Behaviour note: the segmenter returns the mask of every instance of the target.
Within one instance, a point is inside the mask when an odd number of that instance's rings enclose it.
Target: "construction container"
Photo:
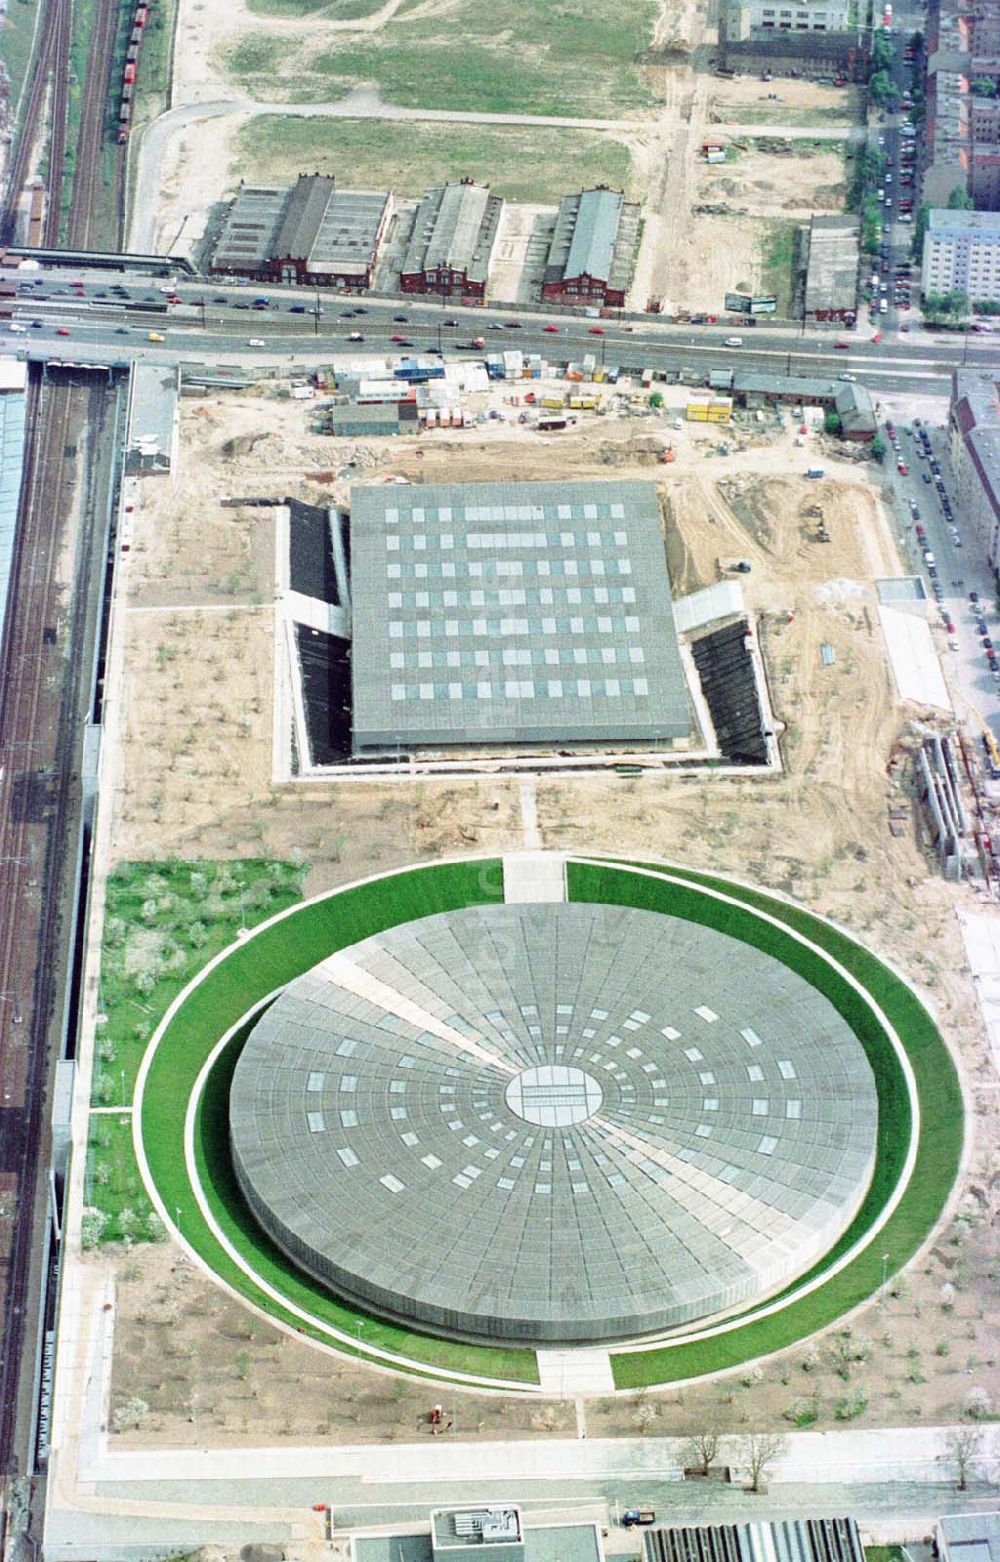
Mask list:
[[[731,420],[733,403],[731,398],[705,398],[689,402],[686,409],[687,420],[721,424],[728,424]]]

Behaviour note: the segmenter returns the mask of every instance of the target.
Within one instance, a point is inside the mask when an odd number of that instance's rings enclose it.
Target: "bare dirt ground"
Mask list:
[[[831,128],[841,124],[846,128],[857,122],[861,109],[857,88],[836,89],[812,82],[781,77],[769,83],[762,83],[757,75],[749,74],[732,79],[712,78],[707,105],[708,121],[713,125],[749,123],[759,117],[774,125],[804,123]]]
[[[456,851],[509,849],[523,840],[517,785],[500,778],[398,785],[270,786],[270,634],[273,540],[266,512],[220,510],[217,499],[230,492],[346,498],[346,488],[324,476],[354,457],[365,481],[403,474],[415,481],[492,478],[567,476],[655,477],[664,496],[671,575],[678,595],[715,580],[726,560],[746,557],[754,567],[742,583],[758,622],[777,715],[786,725],[784,775],[755,778],[707,774],[634,780],[584,777],[536,783],[539,827],[546,846],[639,852],[726,872],[788,893],[850,927],[912,978],[959,1054],[973,1105],[974,1149],[962,1197],[946,1230],[887,1296],[852,1319],[851,1363],[836,1332],[747,1371],[694,1387],[587,1405],[588,1435],[687,1432],[717,1410],[735,1428],[748,1419],[784,1426],[803,1413],[834,1426],[840,1401],[865,1402],[862,1425],[954,1418],[973,1389],[998,1400],[995,1294],[1000,1222],[1000,1133],[992,1111],[995,1087],[954,914],[975,892],[942,883],[924,852],[916,813],[900,838],[888,832],[889,801],[911,804],[908,750],[926,714],[896,702],[878,629],[873,579],[900,569],[885,514],[865,464],[814,435],[798,450],[789,427],[751,425],[731,431],[732,454],[718,454],[718,432],[656,420],[595,419],[569,438],[544,438],[506,425],[414,441],[335,442],[309,432],[309,407],[267,395],[183,403],[180,479],[145,484],[130,559],[124,784],[115,843],[121,857],[293,855],[311,863],[310,893],[376,868]],[[150,1405],[149,1421],[127,1439],[149,1445],[190,1442],[258,1442],[267,1435],[344,1442],[421,1436],[421,1411],[436,1398],[457,1405],[461,1436],[576,1435],[573,1408],[412,1386],[259,1325],[167,1249],[143,1247],[120,1257],[114,1401],[137,1394]],[[791,474],[820,452],[829,478],[819,485]],[[679,456],[670,469],[653,463],[667,429]],[[831,541],[821,542],[809,507],[819,502]],[[822,644],[834,646],[835,664],[823,666]]]

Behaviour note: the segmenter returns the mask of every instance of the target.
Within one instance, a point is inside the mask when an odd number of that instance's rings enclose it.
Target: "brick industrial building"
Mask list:
[[[594,303],[623,308],[634,264],[640,229],[640,206],[625,201],[622,193],[601,186],[564,197],[561,201],[540,292],[544,301],[560,304]]]
[[[504,214],[504,201],[486,188],[467,179],[428,191],[418,206],[411,236],[401,270],[400,286],[403,293],[420,294],[432,293],[470,303],[484,303],[492,258]]]
[[[340,189],[332,176],[300,175],[294,187],[277,188],[242,185],[231,206],[211,260],[210,271],[260,280],[320,287],[363,288],[370,286],[392,209],[389,193]]]

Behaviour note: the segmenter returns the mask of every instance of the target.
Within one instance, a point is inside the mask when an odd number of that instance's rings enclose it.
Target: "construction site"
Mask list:
[[[1000,1189],[1000,1142],[987,1108],[990,1065],[961,930],[990,890],[982,844],[994,807],[986,757],[955,737],[952,716],[931,702],[902,696],[882,617],[888,583],[908,580],[886,491],[871,460],[799,421],[803,411],[731,412],[724,427],[687,415],[691,390],[663,384],[661,407],[621,382],[597,389],[600,405],[555,432],[519,420],[525,408],[501,381],[466,397],[471,424],[382,438],[337,438],[319,424],[314,400],[290,398],[280,383],[181,398],[179,454],[171,476],[137,482],[113,640],[121,702],[109,868],[168,862],[228,866],[251,858],[295,865],[307,897],[383,869],[451,855],[546,847],[630,853],[748,878],[831,918],[904,971],[950,1038],[975,1118],[974,1153],[945,1230],[900,1281],[849,1320],[867,1420],[880,1425],[957,1417],[971,1392],[992,1401],[1000,1387],[989,1312]],[[289,501],[322,512],[349,512],[355,487],[552,481],[554,463],[567,483],[654,483],[674,609],[712,587],[724,609],[711,631],[735,625],[759,647],[776,742],[773,764],[679,753],[622,766],[619,756],[507,768],[488,757],[463,771],[304,778],[288,775],[275,691],[282,589],[281,517]],[[113,1394],[116,1440],[147,1447],[185,1444],[195,1421],[200,1443],[223,1446],[270,1437],[343,1441],[411,1440],[425,1425],[426,1387],[290,1337],[214,1287],[171,1247],[100,1242],[83,1260],[88,1288],[115,1288]],[[635,1400],[628,1395],[586,1401],[588,1436],[687,1432],[710,1407],[724,1404],[727,1420],[784,1426],[808,1410],[822,1426],[841,1419],[843,1328],[765,1362],[760,1369]],[[462,1437],[580,1435],[571,1407],[559,1401],[449,1390]],[[139,962],[156,928],[126,934],[126,962]],[[913,608],[936,652],[944,640],[919,601]],[[95,1157],[117,1154],[111,1116]],[[90,1199],[99,1209],[103,1191],[91,1168]],[[147,1409],[130,1422],[128,1404],[138,1398]],[[822,481],[805,476],[821,460]]]

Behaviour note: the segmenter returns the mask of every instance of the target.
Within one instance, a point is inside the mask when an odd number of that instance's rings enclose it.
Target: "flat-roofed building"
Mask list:
[[[597,749],[626,744],[670,747],[692,739],[692,712],[677,642],[655,484],[639,482],[516,482],[391,488],[362,486],[352,491],[351,540],[353,591],[353,744],[355,756],[427,749],[505,749],[536,745]]]
[[[560,205],[541,288],[542,299],[557,304],[597,303],[611,307],[623,307],[636,256],[640,230],[640,206],[625,201],[622,193],[601,186],[564,197]]]
[[[469,179],[429,190],[420,201],[401,270],[400,285],[404,293],[434,293],[472,303],[484,302],[489,279],[490,267],[504,212],[504,200]]]
[[[921,272],[922,293],[945,294],[954,290],[966,293],[971,300],[1000,301],[1000,213],[961,210],[933,209],[929,214],[925,236]]]
[[[958,510],[962,520],[970,526],[991,567],[996,571],[1000,565],[1000,372],[961,368],[954,371],[949,421],[950,453],[957,481]]]
[[[942,1562],[1000,1562],[1000,1511],[993,1511],[942,1516],[936,1524],[937,1545]]]
[[[810,223],[804,309],[807,318],[819,320],[835,319],[852,324],[856,318],[860,241],[860,226],[858,218],[849,216],[814,215]]]
[[[386,192],[360,191],[339,188],[332,176],[300,175],[295,187],[282,189],[244,186],[237,194],[212,257],[211,271],[245,276],[258,281],[273,281],[320,287],[364,288],[370,285],[392,209],[391,195]]]

